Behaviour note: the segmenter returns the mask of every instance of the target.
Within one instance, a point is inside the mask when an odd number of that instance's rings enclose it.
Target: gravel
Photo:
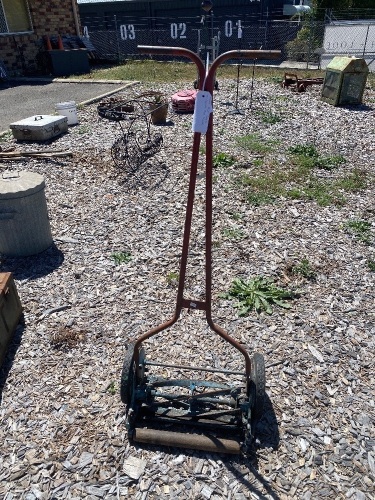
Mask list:
[[[249,350],[263,353],[266,361],[267,391],[266,411],[257,428],[257,440],[249,457],[234,457],[180,449],[130,445],[126,436],[124,407],[119,398],[119,381],[127,341],[170,318],[174,311],[188,177],[192,150],[191,115],[170,113],[166,126],[151,126],[151,133],[162,133],[163,148],[138,169],[116,167],[111,156],[111,145],[129,125],[99,118],[95,103],[78,110],[79,124],[50,144],[18,143],[9,137],[1,143],[2,150],[56,149],[73,151],[73,157],[29,158],[2,162],[3,169],[36,171],[44,176],[50,222],[55,245],[38,256],[16,259],[3,256],[0,269],[13,272],[24,309],[24,324],[18,328],[1,372],[0,441],[0,496],[5,499],[118,498],[260,499],[373,499],[375,472],[374,395],[375,273],[369,264],[375,260],[375,206],[372,186],[375,173],[375,89],[367,85],[361,106],[337,108],[320,101],[320,87],[311,85],[303,95],[280,87],[276,82],[240,80],[237,106],[244,114],[235,114],[236,81],[220,79],[220,90],[214,94],[214,152],[236,157],[234,165],[214,168],[213,217],[213,318]],[[321,180],[341,179],[357,169],[365,172],[366,185],[358,192],[344,192],[345,202],[321,206],[315,201],[280,197],[272,203],[256,206],[247,201],[241,179],[243,175],[256,176],[280,165],[286,172],[292,160],[287,148],[311,142],[322,155],[342,155],[347,160],[332,170],[318,170],[313,174]],[[241,370],[243,359],[209,331],[200,312],[185,312],[169,333],[152,339],[146,349],[152,358]],[[300,291],[288,310],[275,306],[271,315],[252,313],[240,318],[234,303],[219,296],[229,289],[234,278],[249,278],[266,275],[282,286]],[[204,300],[204,147],[201,148],[185,296]],[[239,147],[233,137],[258,133],[264,142],[273,141],[269,153],[255,153]],[[370,224],[365,242],[348,229],[347,221],[364,220]],[[307,259],[317,275],[313,280],[291,272],[302,259]],[[139,84],[119,95],[126,99],[151,89]],[[131,255],[130,261],[117,264],[112,255],[123,251]],[[169,84],[156,87],[170,96],[181,87]]]

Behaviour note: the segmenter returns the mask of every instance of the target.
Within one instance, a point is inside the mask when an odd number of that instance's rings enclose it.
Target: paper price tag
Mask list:
[[[210,116],[213,110],[212,105],[212,97],[209,91],[198,91],[196,96],[192,127],[192,132],[198,132],[204,134],[207,132],[208,124]]]

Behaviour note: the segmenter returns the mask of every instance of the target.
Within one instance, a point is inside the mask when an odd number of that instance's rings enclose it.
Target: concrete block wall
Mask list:
[[[72,35],[77,35],[75,12],[77,13],[79,30],[81,32],[78,8],[74,9],[73,4],[77,0],[27,0],[29,8],[32,25],[32,32],[25,34],[0,34],[0,59],[4,64],[9,76],[20,76],[34,73],[43,68],[43,58],[46,55],[40,52],[44,49],[43,40],[43,36]]]

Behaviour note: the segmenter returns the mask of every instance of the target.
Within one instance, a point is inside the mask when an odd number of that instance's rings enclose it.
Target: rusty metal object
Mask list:
[[[114,161],[117,166],[122,167],[126,164],[130,167],[131,170],[137,170],[139,166],[143,164],[161,150],[163,139],[162,135],[158,133],[151,135],[152,134],[136,131],[135,132],[129,131],[128,132],[115,141],[111,149],[111,154]]]
[[[317,84],[322,85],[324,78],[298,78],[297,74],[289,73],[285,73],[284,78],[281,85],[284,88],[292,87],[290,88],[294,91],[301,92],[305,92],[307,87],[311,85]]]
[[[131,115],[135,110],[134,105],[132,102],[120,97],[110,97],[98,103],[97,110],[98,114],[101,118],[105,118],[114,121],[124,120],[126,117],[131,119]]]
[[[205,300],[195,300],[184,297],[185,284],[197,174],[201,133],[194,131],[189,184],[175,312],[172,318],[139,336],[132,345],[133,353],[131,360],[127,359],[123,369],[121,392],[127,395],[127,426],[130,438],[134,441],[177,446],[214,452],[237,453],[247,449],[252,439],[253,425],[252,411],[254,412],[253,386],[255,382],[251,377],[252,359],[246,349],[212,319],[212,179],[213,157],[213,114],[210,112],[206,134],[205,253]],[[234,384],[197,379],[179,379],[167,380],[148,375],[149,368],[155,366],[166,366],[156,362],[148,362],[143,351],[145,341],[173,325],[178,319],[183,308],[205,311],[206,321],[212,330],[241,353],[244,359],[244,369],[237,372],[243,375],[243,387]],[[177,47],[160,47],[138,46],[139,51],[145,54],[185,56],[197,65],[198,76],[197,85],[199,90],[204,90],[213,95],[216,71],[220,64],[229,59],[276,59],[280,57],[280,51],[259,51],[241,50],[224,53],[215,59],[206,74],[206,68],[198,56],[191,51]],[[205,435],[173,433],[159,430],[161,424],[180,426],[184,428],[188,425],[200,428]],[[199,367],[175,365],[177,371],[186,370],[199,372]],[[157,430],[151,428],[154,421],[158,424]],[[148,374],[142,378],[138,375],[140,371]],[[228,433],[233,433],[233,439],[227,440]],[[205,367],[206,371],[221,371]]]
[[[156,433],[154,429],[141,428],[136,428],[132,437],[133,441],[151,444],[160,446],[160,445],[199,450],[210,452],[218,452],[232,454],[241,454],[241,444],[239,441],[220,438],[213,436],[173,432],[158,430]]]
[[[111,150],[111,155],[115,165],[131,174],[135,174],[141,165],[154,156],[160,151],[163,144],[163,138],[161,133],[152,133],[150,126],[150,121],[153,120],[154,107],[156,98],[161,98],[163,95],[156,91],[152,91],[142,94],[131,99],[127,99],[116,97],[111,97],[99,103],[97,110],[100,117],[119,122],[123,133],[113,144]],[[125,124],[129,125],[125,130]]]

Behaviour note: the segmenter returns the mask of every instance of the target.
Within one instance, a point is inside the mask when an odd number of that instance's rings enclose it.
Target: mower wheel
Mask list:
[[[131,402],[133,390],[134,380],[134,343],[128,343],[127,349],[124,360],[123,365],[121,377],[120,391],[121,401],[127,405]]]
[[[264,358],[262,354],[258,353],[254,353],[251,359],[251,372],[250,376],[251,380],[250,391],[251,391],[252,407],[252,420],[259,420],[263,413],[265,401],[265,386],[266,382],[265,373],[265,367]]]

